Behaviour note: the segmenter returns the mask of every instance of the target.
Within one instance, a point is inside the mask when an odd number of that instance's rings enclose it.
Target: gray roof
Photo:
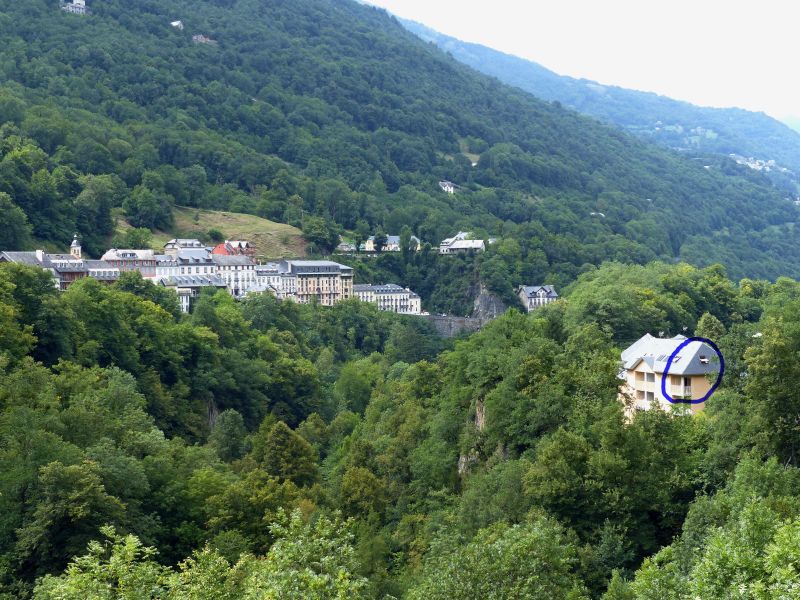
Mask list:
[[[108,262],[103,260],[87,259],[83,261],[89,269],[112,269],[119,270],[117,267],[113,266]]]
[[[150,249],[113,249],[113,248],[104,253],[101,259],[104,260],[154,260],[154,252]]]
[[[177,254],[177,260],[182,264],[213,264],[211,257],[212,256],[206,248],[181,248]]]
[[[641,361],[645,362],[654,372],[661,373],[665,371],[669,357],[681,343],[687,339],[684,335],[678,335],[672,338],[656,338],[648,333],[622,352],[621,356],[624,369],[632,369]],[[719,359],[715,351],[705,343],[697,341],[687,344],[673,360],[669,369],[669,374],[682,375],[699,375],[719,372]]]
[[[228,286],[221,277],[214,275],[180,275],[176,276],[164,277],[159,280],[160,285],[171,287],[215,287],[224,288]]]
[[[226,255],[212,254],[211,258],[215,264],[226,266],[251,266],[255,265],[254,261],[250,257],[243,255]]]
[[[203,248],[205,247],[201,241],[196,239],[184,238],[175,238],[177,239],[172,239],[167,242],[164,247],[175,248],[175,247],[182,248]]]
[[[281,262],[280,267],[281,271],[302,274],[330,273],[341,272],[342,275],[352,275],[352,268],[348,266],[331,261],[325,260],[286,260]]]
[[[400,235],[386,235],[386,245],[400,245]],[[410,236],[410,240],[415,242],[420,243],[420,239],[413,235]],[[368,240],[374,241],[375,236],[369,236]]]
[[[256,265],[255,270],[258,273],[264,273],[277,274],[280,272],[278,263],[267,263]]]
[[[48,253],[46,256],[51,260],[56,261],[80,262],[82,259],[76,257],[71,254],[52,254]]]
[[[546,298],[558,298],[558,295],[555,290],[553,286],[549,285],[542,285],[524,286],[520,286],[519,291],[523,291],[527,297],[532,297],[537,296],[540,290],[544,290]]]
[[[407,289],[393,283],[387,284],[356,284],[352,287],[354,292],[367,292],[371,291],[377,293],[383,294],[402,293],[410,293],[414,296],[414,293]]]
[[[66,254],[45,254],[46,257],[50,264],[50,266],[60,272],[89,272],[87,267],[82,259],[76,259],[74,256]]]
[[[43,262],[38,259],[36,252],[30,251],[7,251],[5,252],[0,252],[0,261],[44,267],[48,267],[52,268],[52,265],[47,264],[47,259]]]
[[[89,272],[89,274],[92,278],[100,280],[109,280],[109,281],[118,279],[120,275],[120,269],[105,261],[101,260],[90,260],[92,259],[84,261]]]

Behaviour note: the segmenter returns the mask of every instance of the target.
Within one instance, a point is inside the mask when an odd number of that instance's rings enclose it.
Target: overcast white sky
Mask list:
[[[706,106],[735,106],[768,113],[777,118],[800,115],[800,70],[797,63],[800,50],[800,2],[789,0],[590,0],[366,0],[401,17],[416,20],[440,32],[538,62],[558,73],[641,90],[651,91]]]

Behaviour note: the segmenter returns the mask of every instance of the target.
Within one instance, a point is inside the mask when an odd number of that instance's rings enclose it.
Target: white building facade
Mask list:
[[[210,254],[211,258],[215,266],[215,274],[225,281],[235,298],[239,298],[243,297],[248,289],[252,288],[257,283],[256,270],[256,264],[249,256],[239,255],[232,255]]]
[[[396,284],[355,284],[353,288],[353,295],[363,302],[370,302],[376,304],[380,310],[403,314],[410,314],[417,315],[422,314],[421,301],[419,296],[408,288],[404,288]]]
[[[559,297],[553,286],[547,285],[541,285],[537,286],[520,286],[516,292],[527,312],[530,312],[540,307],[558,300]]]

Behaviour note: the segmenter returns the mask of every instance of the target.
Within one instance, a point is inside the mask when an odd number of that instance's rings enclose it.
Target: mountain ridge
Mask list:
[[[536,62],[443,34],[415,21],[398,19],[404,26],[425,41],[433,43],[461,62],[548,101],[554,101],[585,114],[622,127],[638,135],[683,152],[694,153],[710,152],[739,155],[764,161],[775,160],[779,165],[792,171],[791,175],[783,174],[782,183],[788,178],[796,185],[800,171],[800,134],[789,125],[764,113],[733,107],[725,108],[705,107],[652,92],[637,90],[559,74]],[[798,186],[787,187],[796,195]]]

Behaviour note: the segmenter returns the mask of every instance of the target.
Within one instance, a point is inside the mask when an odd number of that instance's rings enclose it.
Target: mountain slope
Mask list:
[[[534,62],[500,52],[478,44],[468,43],[437,32],[421,24],[403,20],[403,24],[423,40],[432,42],[461,62],[548,101],[556,101],[580,112],[618,125],[643,137],[682,151],[694,153],[710,152],[751,157],[764,161],[775,160],[778,165],[791,170],[792,174],[784,173],[781,179],[796,181],[800,170],[800,133],[767,115],[736,108],[705,108],[651,93],[604,85],[590,80],[562,76]]]
[[[123,206],[133,224],[169,230],[172,204],[255,214],[294,225],[308,224],[308,215],[321,216],[330,226],[352,229],[363,219],[370,228],[396,232],[405,226],[431,244],[461,228],[502,235],[511,243],[489,253],[485,261],[493,280],[509,286],[526,281],[569,282],[588,266],[610,259],[638,262],[681,257],[683,246],[724,230],[722,254],[733,276],[800,275],[800,251],[776,252],[770,247],[795,248],[793,228],[777,227],[795,221],[797,211],[757,173],[726,160],[692,161],[481,75],[419,40],[383,11],[346,1],[304,0],[265,2],[250,0],[93,1],[89,18],[63,14],[55,0],[33,0],[8,6],[0,12],[0,35],[7,41],[0,64],[0,189],[26,212],[36,238],[65,243],[74,230],[91,237],[111,206]],[[747,231],[781,239],[758,255],[738,240]],[[436,186],[441,178],[457,182],[462,190],[451,197]],[[198,33],[213,39],[217,44],[192,43]],[[169,26],[174,19],[184,20],[183,32]]]

